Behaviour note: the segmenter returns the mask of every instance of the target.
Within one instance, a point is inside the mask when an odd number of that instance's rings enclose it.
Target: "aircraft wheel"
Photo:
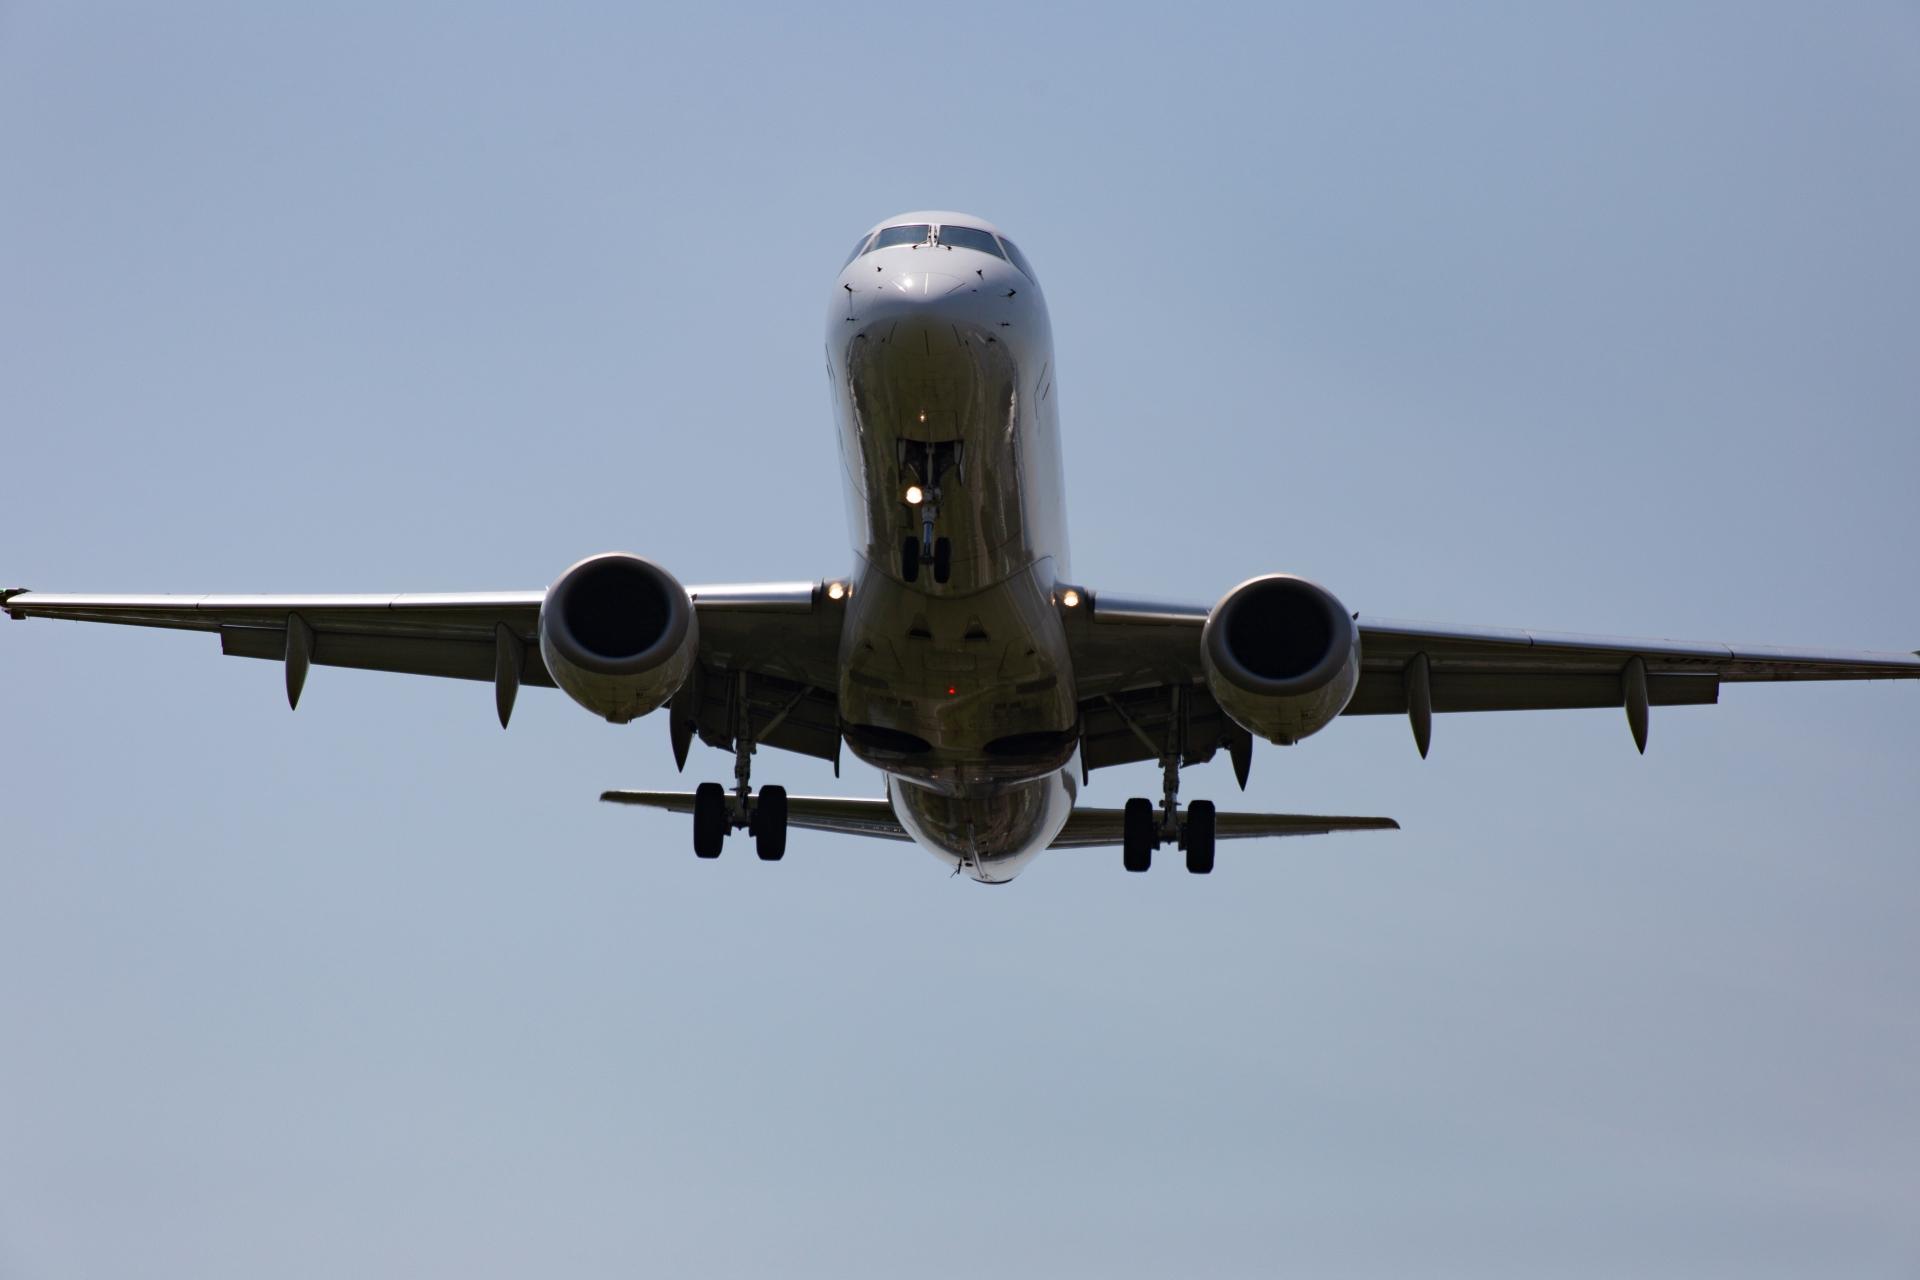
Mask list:
[[[758,857],[765,861],[778,861],[783,857],[786,845],[788,808],[786,790],[777,784],[760,788],[753,813],[752,823]]]
[[[1216,817],[1215,806],[1211,801],[1199,800],[1190,803],[1187,807],[1184,835],[1187,869],[1194,874],[1210,874],[1214,868]]]
[[[703,858],[716,858],[720,855],[728,827],[725,790],[719,783],[701,783],[695,790],[693,822],[693,842],[696,855]]]
[[[917,581],[919,570],[921,545],[919,539],[910,537],[903,541],[901,557],[901,571],[903,579],[909,583]]]
[[[1137,797],[1127,801],[1124,811],[1123,826],[1123,864],[1128,872],[1145,872],[1150,868],[1152,851],[1156,842],[1153,807],[1149,800]]]
[[[945,584],[949,581],[951,564],[951,543],[947,537],[936,538],[934,549],[933,566],[933,575],[936,583]]]

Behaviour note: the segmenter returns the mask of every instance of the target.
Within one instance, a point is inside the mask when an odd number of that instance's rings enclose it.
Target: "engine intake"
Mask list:
[[[1357,686],[1360,667],[1359,633],[1351,615],[1331,593],[1302,577],[1275,574],[1251,579],[1229,592],[1211,612],[1201,635],[1203,665],[1209,689],[1225,713],[1245,730],[1276,743],[1291,744],[1325,727],[1346,708]]]
[[[690,673],[698,648],[697,618],[686,591],[672,575],[649,560],[626,553],[607,553],[583,559],[566,570],[548,589],[541,606],[539,625],[540,650],[555,683],[579,704],[610,721],[621,724],[652,711],[671,699]]]

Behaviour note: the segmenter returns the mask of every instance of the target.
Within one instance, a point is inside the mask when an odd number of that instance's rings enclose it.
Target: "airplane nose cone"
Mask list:
[[[880,264],[863,258],[842,279],[842,287],[834,293],[830,324],[835,333],[852,337],[854,324],[862,330],[874,325],[907,323],[963,324],[1001,328],[1017,308],[1014,296],[981,273],[957,269],[942,256],[929,265],[930,254],[895,250],[886,251],[892,260]]]
[[[926,271],[899,271],[883,278],[882,293],[898,297],[917,299],[939,298],[959,290],[963,284],[962,276]]]
[[[862,325],[966,320],[978,301],[977,293],[969,289],[965,278],[955,273],[920,270],[917,263],[904,263],[887,271],[874,273],[868,280],[850,282],[846,293],[844,318]]]

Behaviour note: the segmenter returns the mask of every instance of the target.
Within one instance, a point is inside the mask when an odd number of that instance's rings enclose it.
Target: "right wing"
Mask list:
[[[1424,657],[1431,710],[1436,713],[1627,706],[1627,671],[1636,658],[1644,675],[1648,706],[1716,703],[1723,683],[1828,680],[1920,679],[1920,654],[1706,643],[1408,622],[1354,615],[1360,636],[1361,679],[1345,714],[1408,714],[1412,665]],[[1073,609],[1068,631],[1082,703],[1082,761],[1088,769],[1158,758],[1172,742],[1185,763],[1203,763],[1221,747],[1244,751],[1251,740],[1217,707],[1205,684],[1199,637],[1210,611],[1206,606],[1092,595],[1085,608]]]
[[[788,824],[792,827],[905,841],[910,839],[886,799],[790,796],[787,801]],[[1342,831],[1399,829],[1391,818],[1218,812],[1216,837],[1222,839],[1329,834]],[[1118,847],[1123,844],[1123,809],[1075,808],[1050,848]],[[673,813],[692,814],[694,793],[620,790],[609,790],[601,794],[601,801],[655,808]]]

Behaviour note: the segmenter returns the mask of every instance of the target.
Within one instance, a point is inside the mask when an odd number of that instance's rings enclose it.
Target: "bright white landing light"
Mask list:
[[[925,496],[923,488],[916,484],[909,484],[904,492],[904,500],[908,505],[917,506],[923,502]]]

